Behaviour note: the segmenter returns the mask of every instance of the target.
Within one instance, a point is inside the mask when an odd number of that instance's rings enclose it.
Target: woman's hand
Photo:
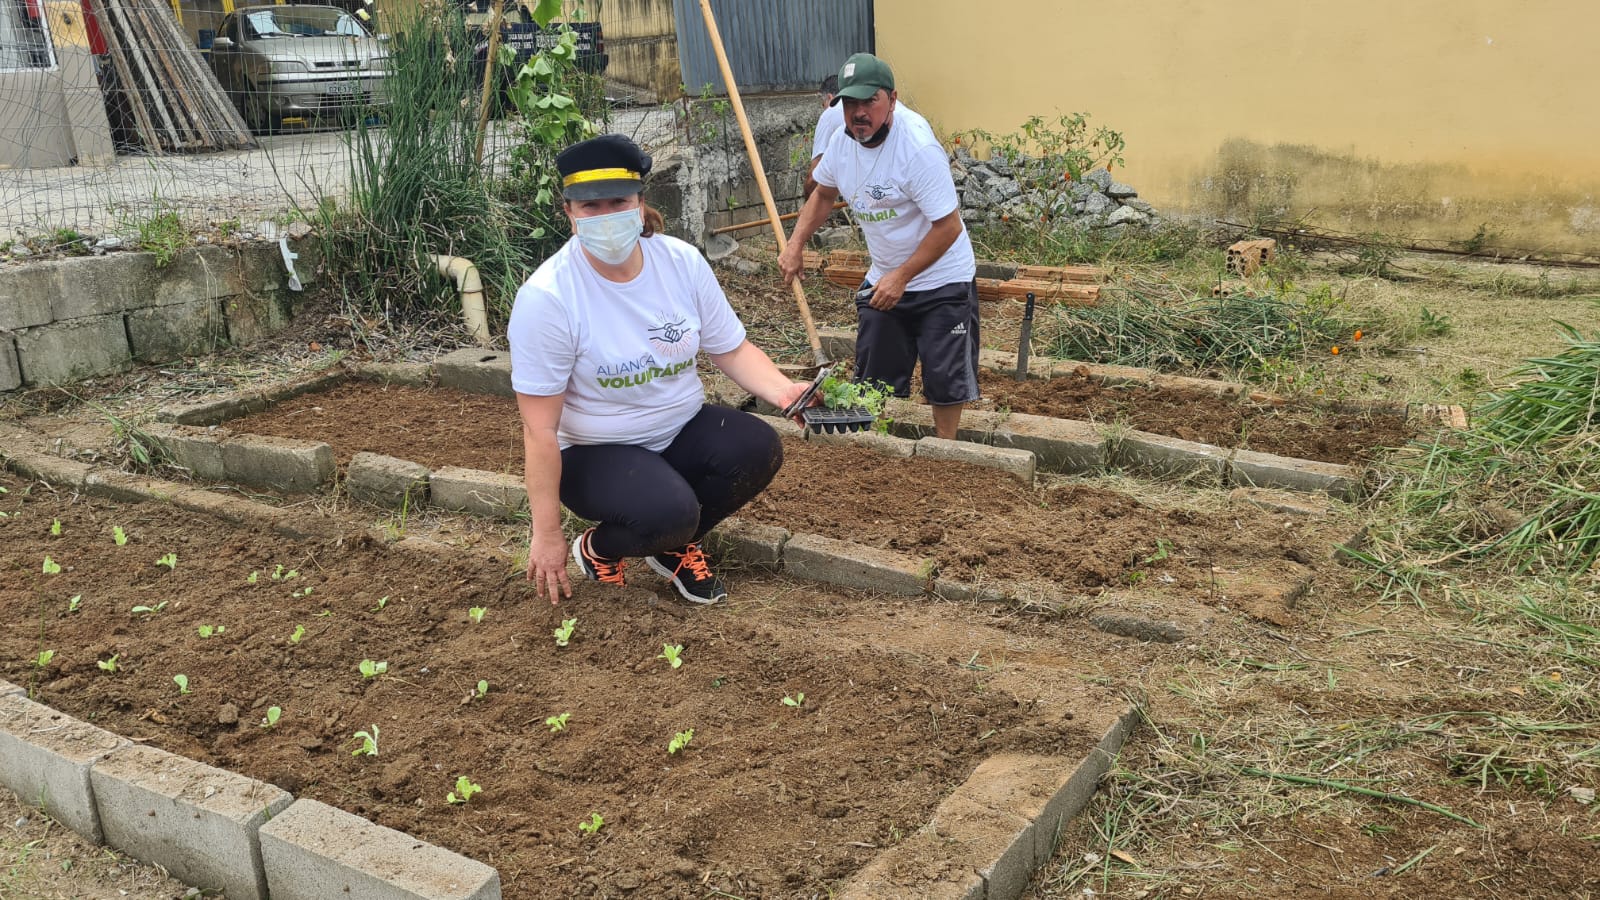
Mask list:
[[[552,605],[558,604],[561,597],[571,598],[571,587],[566,568],[568,545],[563,533],[558,530],[552,533],[541,535],[535,534],[530,537],[526,578],[534,583],[536,593],[540,596],[548,596]]]
[[[791,382],[788,388],[781,393],[774,404],[781,411],[786,409],[800,398],[810,386],[810,382]],[[806,406],[814,406],[820,404],[821,400],[820,392],[813,394]],[[796,410],[795,414],[789,417],[798,424],[804,425],[802,410]]]

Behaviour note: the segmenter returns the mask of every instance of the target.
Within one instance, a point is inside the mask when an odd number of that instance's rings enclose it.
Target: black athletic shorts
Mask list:
[[[888,383],[897,397],[908,398],[911,378],[919,358],[922,363],[923,394],[931,405],[963,404],[980,399],[977,371],[979,352],[979,305],[975,280],[948,284],[927,290],[905,292],[899,302],[886,312],[871,308],[867,300],[857,300],[858,322],[855,363],[857,379]]]

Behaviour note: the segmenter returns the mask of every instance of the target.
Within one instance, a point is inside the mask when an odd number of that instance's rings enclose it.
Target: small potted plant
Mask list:
[[[882,415],[891,391],[886,385],[850,381],[829,373],[822,381],[818,389],[822,405],[806,407],[802,413],[806,427],[820,433],[839,433],[860,431],[872,428]]]

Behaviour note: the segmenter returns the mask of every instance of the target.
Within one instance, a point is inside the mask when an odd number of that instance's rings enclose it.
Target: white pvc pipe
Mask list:
[[[464,257],[444,255],[435,255],[434,260],[440,275],[451,278],[455,284],[461,301],[464,324],[470,335],[482,346],[491,346],[492,338],[489,330],[483,289],[479,273],[474,263]]]

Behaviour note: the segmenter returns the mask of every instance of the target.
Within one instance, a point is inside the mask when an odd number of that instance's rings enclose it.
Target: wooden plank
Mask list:
[[[979,300],[1023,299],[1030,292],[1034,293],[1036,301],[1061,305],[1093,305],[1098,303],[1100,289],[1098,285],[1065,284],[1027,278],[1015,278],[1010,280],[988,279],[977,279]],[[865,279],[867,268],[830,264],[822,270],[827,282],[854,290]]]
[[[124,93],[138,132],[147,152],[155,156],[165,155],[157,133],[145,109],[138,99],[137,90],[125,50],[125,41],[115,25],[103,0],[90,0],[92,12],[107,37],[107,48],[112,58],[112,63],[117,73],[120,88]]]

